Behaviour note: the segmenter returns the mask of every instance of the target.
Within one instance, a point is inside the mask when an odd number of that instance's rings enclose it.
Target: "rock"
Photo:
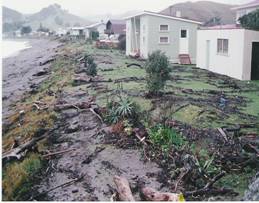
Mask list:
[[[249,186],[247,191],[245,193],[243,199],[245,201],[259,201],[259,172],[258,172],[255,177],[253,181]]]
[[[72,190],[72,193],[76,193],[80,191],[76,188]]]
[[[80,128],[79,122],[77,121],[75,121],[71,123],[66,130],[66,133],[73,133],[79,130]]]
[[[40,70],[40,71],[32,75],[35,76],[40,76],[45,75],[49,72],[45,70]]]

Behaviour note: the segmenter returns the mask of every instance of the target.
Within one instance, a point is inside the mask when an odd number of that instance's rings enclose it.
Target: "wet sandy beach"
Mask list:
[[[22,97],[25,92],[29,90],[30,85],[34,84],[38,84],[48,76],[46,75],[39,77],[32,76],[39,71],[43,69],[48,68],[48,63],[44,66],[40,66],[40,62],[44,61],[56,55],[60,42],[56,41],[44,39],[29,39],[29,41],[31,48],[26,49],[21,51],[17,55],[2,59],[2,71],[3,75],[2,82],[2,110],[3,120],[7,116],[12,112],[11,105],[16,102]]]

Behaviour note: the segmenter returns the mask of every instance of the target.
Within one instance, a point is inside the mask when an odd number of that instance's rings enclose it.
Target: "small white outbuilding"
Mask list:
[[[204,28],[198,31],[197,38],[197,66],[204,69],[214,72],[226,75],[237,79],[244,80],[259,80],[259,31],[255,31],[242,28],[238,21],[238,19],[244,15],[254,11],[259,8],[259,0],[255,0],[251,2],[234,8],[232,9],[236,11],[236,24],[213,26],[215,27]]]
[[[235,25],[229,25],[225,26],[221,26],[209,28],[205,30],[199,30],[197,40],[197,66],[203,69],[207,69],[207,70],[232,77],[240,80],[244,80],[259,79],[259,32],[245,29],[239,27]]]

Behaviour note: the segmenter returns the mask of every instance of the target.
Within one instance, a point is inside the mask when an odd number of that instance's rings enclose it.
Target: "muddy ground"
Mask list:
[[[139,67],[127,67],[127,63],[137,63],[143,66],[143,62],[127,58],[117,50],[98,50],[92,46],[77,43],[67,45],[57,50],[58,42],[45,42],[50,44],[54,52],[44,56],[47,59],[58,53],[57,60],[48,67],[55,66],[54,70],[42,76],[37,76],[33,82],[36,86],[30,86],[30,77],[42,67],[36,66],[37,70],[32,66],[40,63],[43,55],[36,56],[28,71],[24,82],[19,82],[20,78],[14,77],[11,72],[5,74],[18,83],[15,87],[5,84],[4,89],[6,96],[6,110],[12,100],[17,101],[17,95],[22,92],[19,88],[36,91],[28,94],[29,99],[25,100],[26,105],[30,107],[27,113],[44,113],[55,112],[56,118],[51,130],[43,129],[49,133],[43,150],[38,150],[45,165],[37,176],[30,191],[21,199],[32,200],[75,201],[85,201],[96,200],[109,201],[114,192],[113,175],[125,176],[130,182],[136,200],[140,200],[139,193],[140,182],[152,187],[160,191],[172,192],[176,180],[171,178],[170,174],[176,170],[174,157],[167,159],[160,154],[159,150],[149,147],[147,152],[143,153],[143,146],[136,137],[125,137],[111,133],[111,128],[90,110],[89,106],[85,108],[79,108],[75,105],[60,110],[54,109],[55,105],[88,103],[92,109],[104,107],[108,97],[114,97],[119,86],[123,86],[122,90],[140,104],[144,112],[143,117],[152,117],[154,122],[160,122],[164,114],[173,121],[174,128],[180,132],[190,141],[197,142],[201,145],[212,150],[216,148],[219,155],[221,154],[220,148],[226,145],[227,150],[234,146],[232,138],[228,137],[231,143],[222,142],[222,137],[216,128],[224,124],[231,126],[236,123],[254,123],[258,118],[256,104],[253,100],[249,100],[259,88],[257,85],[243,83],[236,80],[231,80],[227,77],[217,75],[191,67],[175,66],[171,79],[168,83],[164,95],[160,98],[149,98],[146,94],[144,79],[145,75],[144,70]],[[85,53],[93,55],[98,66],[98,76],[92,80],[98,80],[102,82],[91,82],[73,84],[76,78],[87,78],[85,73],[76,73],[81,64],[80,59]],[[245,130],[241,135],[255,135],[258,131],[258,126],[253,126],[252,130]],[[238,197],[230,195],[217,197],[219,200],[228,199],[241,199],[242,195]],[[36,99],[38,105],[48,107],[30,110]],[[48,153],[63,151],[65,152],[54,156],[44,157]],[[16,92],[13,96],[6,91],[9,88]],[[246,89],[251,91],[247,98],[243,95]],[[177,192],[184,191],[185,188],[180,185]],[[23,67],[23,61],[28,64],[27,60],[23,59],[19,64]],[[243,147],[238,146],[237,153],[241,152]],[[36,87],[40,82],[44,82],[42,86]],[[228,101],[222,104],[222,98]],[[23,109],[16,106],[18,112]],[[225,166],[229,165],[226,159]],[[8,64],[13,64],[10,59]],[[153,160],[148,162],[149,157]],[[229,173],[233,173],[230,168]]]
[[[150,162],[144,163],[141,159],[141,151],[136,149],[120,149],[110,144],[106,144],[104,140],[106,125],[101,123],[99,119],[89,110],[78,110],[73,108],[61,111],[61,116],[55,136],[51,150],[56,151],[74,149],[72,152],[65,153],[57,158],[50,161],[52,168],[51,172],[43,179],[37,188],[39,193],[43,193],[49,189],[66,182],[84,175],[83,179],[79,182],[68,186],[59,188],[46,194],[38,198],[41,200],[70,201],[91,201],[95,200],[102,201],[109,201],[113,193],[112,188],[114,188],[113,177],[117,174],[128,178],[131,183],[137,183],[137,179],[141,178],[148,185],[159,190],[161,183],[154,178],[148,178],[149,174],[153,174],[158,175],[161,171],[157,164]],[[89,96],[83,91],[74,89],[74,91],[69,93],[65,92],[62,95],[62,100],[71,103],[89,100]],[[136,199],[140,200],[138,196],[136,195]]]

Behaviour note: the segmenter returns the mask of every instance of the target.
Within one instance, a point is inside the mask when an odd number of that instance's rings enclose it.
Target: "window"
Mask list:
[[[166,44],[170,43],[169,42],[169,37],[160,37],[159,39],[159,43]]]
[[[217,53],[220,54],[228,54],[228,39],[218,39],[217,42]]]
[[[181,38],[187,38],[187,30],[181,30]]]
[[[145,37],[143,37],[143,44],[145,44]]]
[[[160,25],[160,31],[169,31],[169,26],[167,25]]]

